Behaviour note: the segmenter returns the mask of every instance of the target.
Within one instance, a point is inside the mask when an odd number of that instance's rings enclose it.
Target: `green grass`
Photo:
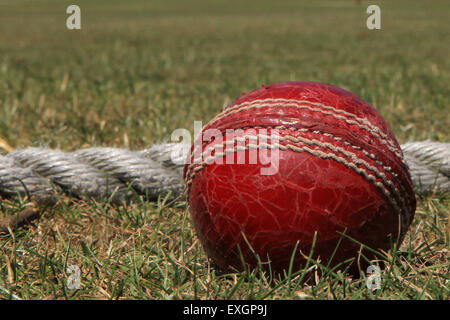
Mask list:
[[[170,137],[175,128],[193,129],[193,120],[207,121],[240,94],[270,83],[294,80],[318,81],[337,85],[353,92],[372,104],[384,117],[401,142],[426,139],[449,141],[449,54],[448,22],[450,13],[448,1],[377,1],[382,10],[382,30],[370,32],[365,26],[367,2],[343,1],[227,1],[223,0],[157,1],[76,1],[82,12],[82,31],[70,31],[65,28],[65,8],[73,2],[51,0],[8,2],[0,0],[0,137],[15,147],[43,145],[68,150],[97,145],[140,149]],[[178,299],[192,298],[211,299],[449,299],[449,199],[447,193],[419,197],[415,221],[401,248],[385,254],[379,264],[384,265],[382,289],[372,292],[365,287],[365,278],[354,279],[311,262],[313,277],[306,283],[301,282],[306,273],[295,271],[284,280],[274,279],[257,271],[240,274],[219,274],[210,264],[194,233],[186,204],[182,201],[172,204],[144,202],[116,209],[106,204],[65,198],[61,205],[48,211],[35,226],[0,237],[0,298],[45,299],[87,298]],[[82,272],[82,289],[73,291],[66,287],[68,265],[79,265]],[[0,217],[15,213],[29,203],[2,199]]]

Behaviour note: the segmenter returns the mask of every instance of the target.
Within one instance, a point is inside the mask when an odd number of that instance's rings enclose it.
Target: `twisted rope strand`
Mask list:
[[[443,143],[426,140],[427,141],[415,142],[410,142],[406,143],[401,146],[404,154],[406,163],[408,164],[415,189],[418,193],[430,191],[433,189],[437,190],[448,191],[450,190],[450,143]]]
[[[184,184],[181,176],[187,154],[191,145],[170,143],[161,143],[141,151],[131,151],[127,149],[96,147],[67,152],[45,148],[29,148],[13,151],[5,156],[0,155],[0,196],[9,198],[19,195],[24,196],[28,195],[39,199],[54,195],[59,189],[76,197],[100,199],[109,198],[114,204],[134,199],[135,194],[144,195],[150,200],[169,195],[173,199],[183,195]],[[450,191],[450,143],[443,143],[427,141],[420,142],[409,142],[401,146],[417,193],[436,191]]]

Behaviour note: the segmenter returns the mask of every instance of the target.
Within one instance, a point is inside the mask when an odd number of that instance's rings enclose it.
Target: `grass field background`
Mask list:
[[[44,145],[65,150],[97,145],[140,149],[169,138],[174,128],[192,129],[194,120],[208,121],[224,106],[241,95],[265,84],[295,80],[317,81],[337,85],[355,93],[370,103],[382,114],[401,142],[429,139],[440,141],[450,141],[449,99],[450,41],[448,30],[450,7],[449,1],[375,1],[381,8],[382,30],[370,31],[366,27],[368,1],[268,1],[207,0],[175,1],[75,1],[81,8],[82,30],[66,29],[66,7],[74,2],[52,0],[0,1],[0,137],[15,147]],[[33,227],[0,237],[0,298],[45,299],[83,298],[176,299],[192,298],[213,299],[294,299],[298,298],[341,299],[449,299],[449,210],[448,193],[419,197],[416,219],[401,249],[382,258],[389,267],[383,275],[383,288],[372,293],[366,288],[364,279],[351,279],[343,273],[329,272],[306,284],[301,283],[303,272],[296,273],[282,280],[258,276],[258,272],[226,275],[218,274],[210,265],[193,231],[186,204],[181,200],[174,204],[144,202],[121,208],[113,208],[106,204],[65,198],[63,205],[50,211]],[[66,285],[68,265],[79,265],[82,272],[82,289],[70,290]],[[2,200],[0,216],[7,216],[23,209],[27,202]]]

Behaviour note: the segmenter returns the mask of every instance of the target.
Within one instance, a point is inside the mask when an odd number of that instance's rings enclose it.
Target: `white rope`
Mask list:
[[[185,159],[190,149],[190,145],[167,143],[162,143],[141,151],[131,151],[126,149],[98,147],[78,150],[70,153],[46,148],[29,148],[13,151],[5,156],[0,155],[0,196],[7,197],[23,196],[27,195],[38,198],[44,198],[52,196],[59,190],[80,198],[109,199],[115,203],[131,200],[137,195],[143,195],[152,200],[162,197],[168,196],[172,199],[183,195],[184,185],[181,177]],[[446,192],[450,190],[450,143],[424,141],[420,142],[410,142],[401,146],[412,177],[416,192],[420,193],[436,191]]]
[[[406,143],[401,146],[404,154],[406,163],[408,164],[415,189],[419,193],[435,190],[450,191],[450,143],[443,143],[426,140],[427,141],[415,142],[410,142]]]

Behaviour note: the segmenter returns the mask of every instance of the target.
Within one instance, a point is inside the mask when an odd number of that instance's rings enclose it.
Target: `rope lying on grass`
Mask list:
[[[133,199],[138,195],[145,195],[150,200],[169,195],[173,199],[183,194],[182,169],[190,146],[183,144],[164,143],[155,145],[142,151],[132,151],[125,149],[97,147],[78,150],[70,153],[46,148],[28,148],[20,150],[15,150],[5,156],[0,156],[0,195],[6,197],[23,196],[27,195],[36,198],[47,198],[55,194],[58,189],[80,198],[87,197],[98,199],[106,198],[117,204]],[[442,143],[427,141],[411,142],[402,145],[406,163],[409,166],[416,192],[446,191],[450,190],[450,143]]]
[[[186,145],[174,144],[161,144],[142,151],[131,151],[126,149],[98,147],[78,150],[70,152],[45,148],[30,148],[14,150],[5,156],[0,155],[0,196],[10,198],[18,196],[28,196],[36,198],[48,198],[61,190],[75,197],[101,199],[107,198],[118,204],[134,198],[138,195],[146,195],[149,200],[154,200],[161,196],[165,196],[169,194],[174,198],[182,194],[184,187],[181,175],[185,155],[188,150]]]
[[[58,198],[57,194],[59,190],[80,198],[109,199],[112,203],[119,204],[134,199],[139,195],[144,195],[150,200],[155,200],[159,197],[167,197],[171,200],[183,195],[184,188],[182,174],[185,159],[191,145],[168,143],[154,145],[150,148],[142,151],[131,151],[126,149],[98,147],[78,150],[70,153],[46,148],[30,148],[15,150],[4,156],[0,155],[0,197],[14,198],[28,196],[35,199],[41,208],[29,208],[12,216],[0,219],[0,233],[7,233],[39,217],[46,207],[56,205]],[[450,191],[450,143],[442,143],[427,141],[406,143],[401,146],[412,177],[416,192],[421,193],[437,191],[446,192]]]
[[[434,190],[441,191],[450,191],[450,143],[444,143],[428,141],[423,141],[421,142],[410,142],[406,143],[401,146],[403,151],[406,163],[409,167],[416,193],[420,193]]]

